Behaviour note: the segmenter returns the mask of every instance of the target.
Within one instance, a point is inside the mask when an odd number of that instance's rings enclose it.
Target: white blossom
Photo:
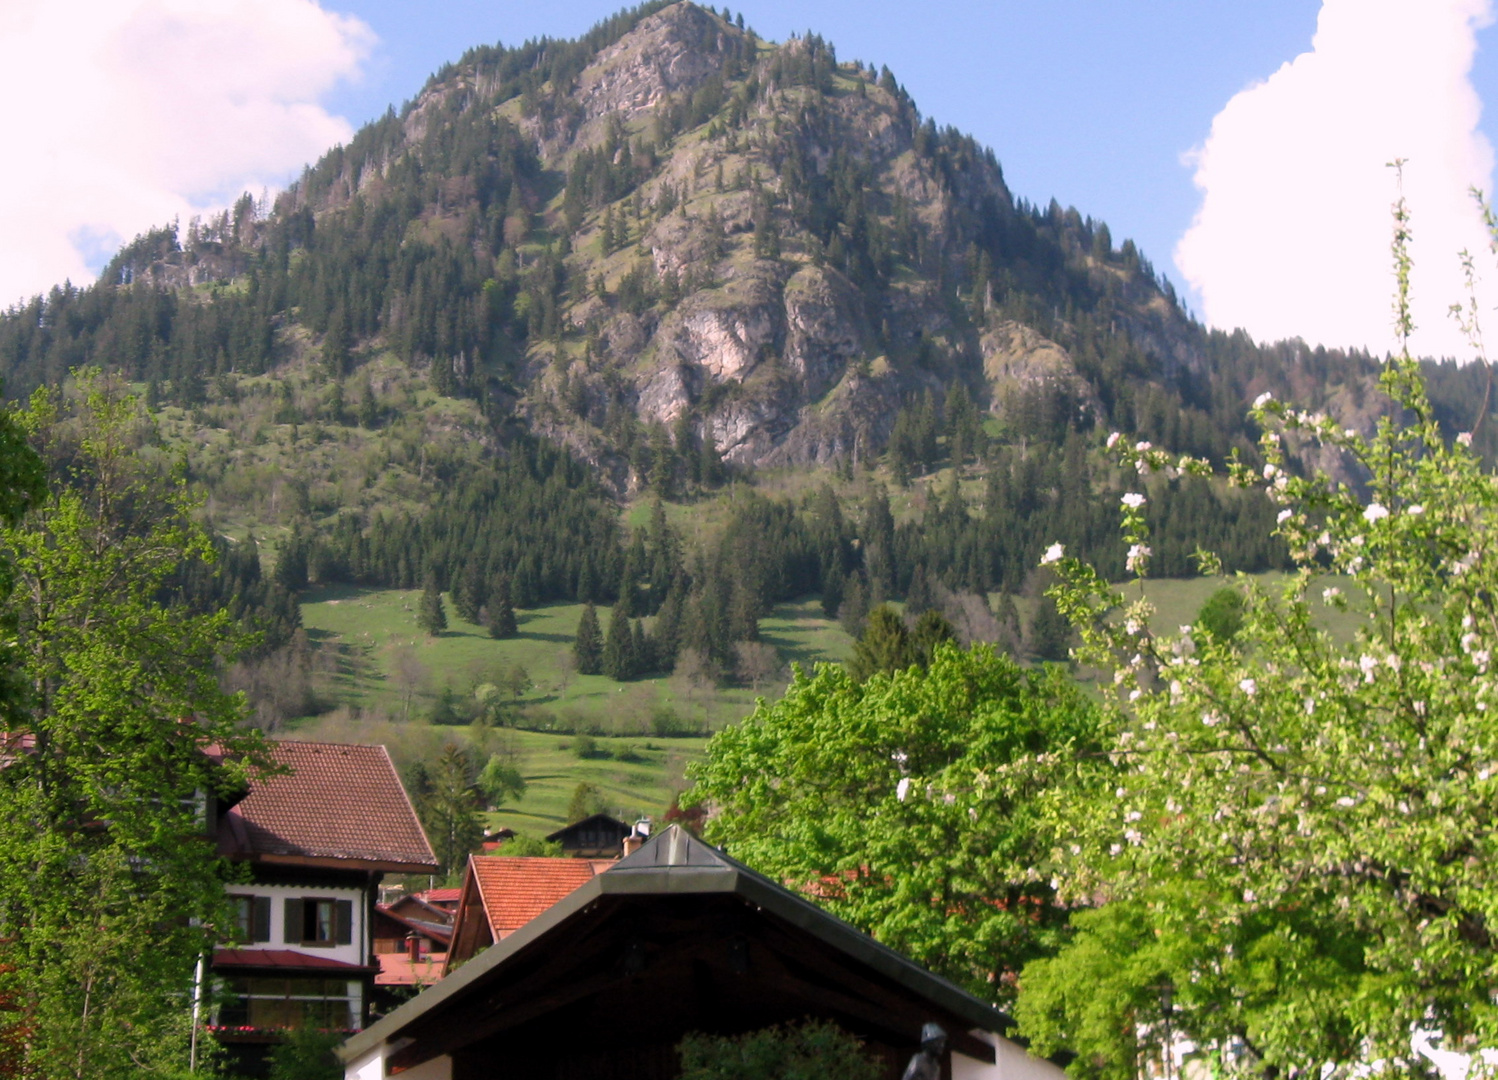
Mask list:
[[[1293,516],[1293,511],[1287,508],[1281,510],[1277,515],[1276,519],[1278,524],[1282,524]]]
[[[1336,587],[1329,587],[1322,590],[1322,598],[1324,602],[1329,604],[1333,602],[1341,596],[1341,590]]]
[[[1253,403],[1253,408],[1258,409],[1263,408],[1269,402],[1273,400],[1273,394],[1267,391],[1257,396]]]
[[[1222,717],[1217,712],[1207,712],[1202,715],[1201,720],[1204,725],[1210,727],[1214,727],[1222,722]]]
[[[1245,678],[1239,681],[1239,688],[1247,695],[1251,697],[1254,696],[1257,690],[1257,682],[1252,678]]]
[[[1422,504],[1415,504],[1408,507],[1406,512],[1411,516],[1420,516],[1424,514],[1425,510]]]
[[[1125,494],[1120,498],[1123,505],[1131,509],[1137,509],[1145,504],[1146,499],[1143,494],[1135,492],[1130,492]]]
[[[1150,450],[1152,447],[1152,443],[1148,441],[1143,440],[1136,442],[1135,449],[1136,451],[1141,453]]]
[[[1151,548],[1144,544],[1134,544],[1130,548],[1126,558],[1126,569],[1132,573],[1137,572],[1143,568],[1151,553]]]
[[[1278,474],[1279,470],[1274,464],[1270,463],[1265,465],[1263,468],[1263,475],[1265,479],[1272,479]]]
[[[1132,636],[1138,634],[1142,628],[1140,623],[1134,619],[1127,619],[1124,625],[1126,633]]]
[[[1113,449],[1117,444],[1121,437],[1120,432],[1114,431],[1108,436],[1106,445],[1108,449]]]
[[[1379,503],[1372,503],[1364,510],[1363,515],[1364,519],[1371,524],[1389,516],[1389,511]]]
[[[902,779],[898,782],[896,790],[897,799],[902,802],[906,800],[912,783],[911,779],[907,777]]]
[[[1047,565],[1055,563],[1061,560],[1064,556],[1064,545],[1060,543],[1054,543],[1047,548],[1040,561],[1040,565]]]
[[[1465,447],[1470,447],[1472,443],[1472,432],[1462,432],[1457,435],[1456,439],[1457,443]]]

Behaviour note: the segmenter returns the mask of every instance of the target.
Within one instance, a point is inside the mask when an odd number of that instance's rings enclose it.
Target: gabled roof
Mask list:
[[[510,967],[531,972],[565,943],[576,941],[584,925],[595,927],[611,908],[655,896],[680,918],[683,914],[674,898],[733,898],[747,910],[808,936],[821,949],[857,969],[971,1028],[1001,1034],[1012,1024],[1001,1012],[673,825],[608,870],[585,882],[557,903],[370,1028],[348,1040],[340,1054],[351,1061],[384,1042],[398,1043],[411,1032],[423,1036],[412,1044],[401,1043],[394,1065],[403,1069],[427,1059],[449,1041],[467,1037],[462,1032],[442,1031],[445,1016],[476,1017],[488,995],[503,986]]]
[[[605,831],[619,834],[620,840],[631,833],[631,827],[607,814],[598,813],[570,824],[549,834],[545,839],[549,842],[564,842],[580,833],[591,831]]]
[[[612,861],[560,857],[506,856],[470,856],[452,934],[451,963],[462,963],[479,950],[513,933],[612,865]]]
[[[258,862],[419,873],[436,871],[437,862],[384,746],[282,741],[270,743],[272,761],[290,770],[258,779],[240,802],[224,814],[219,831],[220,850],[226,857]]]

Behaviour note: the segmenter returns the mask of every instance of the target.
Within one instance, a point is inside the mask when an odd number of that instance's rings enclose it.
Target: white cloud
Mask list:
[[[324,110],[318,100],[340,80],[356,77],[375,38],[365,23],[324,10],[313,0],[3,0],[0,4],[0,101],[6,102],[6,163],[0,171],[0,308],[70,278],[75,284],[89,280],[101,254],[149,227],[227,204],[241,191],[279,186],[302,165],[351,134],[349,122]]]
[[[1323,0],[1311,49],[1231,99],[1215,118],[1207,142],[1189,157],[1203,198],[1195,220],[1175,250],[1176,265],[1201,298],[1205,317],[1214,327],[1243,327],[1262,341],[1296,336],[1331,346],[1366,346],[1380,353],[1393,347],[1391,228],[1390,207],[1396,196],[1395,177],[1385,163],[1404,157],[1404,190],[1413,218],[1415,348],[1418,353],[1470,357],[1471,351],[1446,309],[1465,298],[1457,252],[1467,248],[1489,281],[1498,283],[1498,268],[1468,189],[1474,185],[1492,194],[1493,148],[1477,128],[1482,105],[1469,78],[1478,30],[1492,21],[1491,0]],[[1494,289],[1483,287],[1490,341],[1498,342],[1498,315],[1493,314]]]

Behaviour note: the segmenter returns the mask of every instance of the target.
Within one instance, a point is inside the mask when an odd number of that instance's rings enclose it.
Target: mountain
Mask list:
[[[477,48],[435,74],[418,95],[326,155],[267,207],[246,196],[219,216],[151,231],[124,247],[89,288],[60,287],[0,316],[0,373],[11,396],[63,381],[74,366],[97,363],[143,385],[223,532],[283,536],[287,589],[329,579],[408,587],[511,576],[520,606],[553,598],[614,600],[641,582],[653,612],[676,577],[700,592],[711,573],[656,551],[618,521],[616,501],[652,492],[668,499],[708,497],[724,481],[813,468],[836,489],[821,510],[735,507],[715,517],[754,530],[777,567],[753,573],[759,608],[796,590],[903,596],[917,574],[975,593],[1024,588],[1043,544],[1059,539],[1119,575],[1114,495],[1127,481],[1099,453],[1107,430],[1222,461],[1232,450],[1255,456],[1244,403],[1266,389],[1366,428],[1382,412],[1374,357],[1205,330],[1135,247],[1076,210],[1015,199],[993,152],[924,116],[891,73],[846,61],[813,33],[776,45],[713,10],[682,0],[625,10],[576,40]],[[1267,502],[1214,484],[1172,481],[1150,496],[1161,574],[1190,573],[1188,555],[1199,543],[1223,552],[1229,568],[1262,569],[1280,561]],[[1442,418],[1493,451],[1482,368],[1429,368]],[[892,513],[876,489],[912,483]]]

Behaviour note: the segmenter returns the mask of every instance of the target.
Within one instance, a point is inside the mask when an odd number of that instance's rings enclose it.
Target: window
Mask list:
[[[352,944],[352,901],[321,898],[290,898],[285,901],[285,918],[284,941],[290,944],[330,946]]]
[[[235,941],[241,943],[270,942],[271,897],[235,895],[230,897],[234,907],[235,923]]]
[[[219,1010],[217,1024],[222,1027],[268,1030],[310,1027],[328,1030],[352,1030],[357,1028],[361,1009],[361,988],[359,983],[332,979],[267,977],[229,979],[226,987],[232,997]]]

